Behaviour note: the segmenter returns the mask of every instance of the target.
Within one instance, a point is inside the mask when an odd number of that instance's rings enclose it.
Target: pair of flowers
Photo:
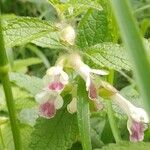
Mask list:
[[[43,77],[44,87],[35,97],[36,100],[39,104],[39,115],[43,117],[48,119],[52,118],[56,114],[56,110],[61,108],[63,105],[63,100],[60,94],[63,90],[68,82],[69,78],[66,72],[63,71],[64,60],[61,60],[57,65],[48,69],[45,76]],[[91,69],[90,67],[83,63],[79,55],[75,54],[74,54],[70,56],[70,62],[73,67],[83,78],[86,82],[86,90],[88,91],[90,99],[95,101],[96,103],[98,97],[96,88],[92,80],[91,75],[93,73],[101,75],[107,75],[108,73],[102,70]],[[70,113],[74,113],[76,110],[76,98],[74,97],[70,104],[69,104],[67,108]]]

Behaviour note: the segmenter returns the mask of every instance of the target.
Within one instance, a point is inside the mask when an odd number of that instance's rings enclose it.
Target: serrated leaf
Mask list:
[[[110,144],[106,146],[102,147],[104,148],[98,149],[94,149],[97,150],[149,150],[150,146],[150,143],[139,142],[139,143],[124,142],[117,144]]]
[[[35,57],[31,58],[23,59],[18,59],[14,61],[13,70],[14,71],[19,71],[17,72],[21,71],[20,72],[25,69],[25,71],[27,67],[32,65],[36,65],[37,64],[42,63],[42,60],[38,58],[33,58]]]
[[[109,0],[100,0],[101,6],[102,4],[103,10],[101,11],[96,11],[91,9],[89,10],[88,11],[82,19],[79,24],[77,32],[77,45],[82,48],[97,44],[97,43],[108,42],[116,41],[117,37],[117,30],[112,14],[112,13]]]
[[[19,73],[10,73],[10,78],[11,82],[12,82],[21,88],[25,89],[27,91],[33,95],[34,95],[40,91],[42,89],[43,85],[42,79],[32,76],[31,78],[31,76]]]
[[[102,8],[98,0],[73,0],[63,1],[55,0],[57,1],[51,0],[48,1],[57,9],[59,9],[60,12],[65,14],[66,17],[70,17],[74,16],[74,17],[82,13],[87,11],[90,7],[91,8],[98,10],[102,10]]]
[[[17,45],[21,45],[26,43],[34,41],[34,40],[39,38],[44,37],[45,34],[49,34],[56,31],[56,27],[53,24],[46,21],[43,21],[36,18],[26,17],[14,17],[14,19],[6,19],[3,24],[3,29],[4,33],[5,43],[6,47],[12,47]]]
[[[52,149],[53,150],[66,150],[72,146],[73,142],[75,142],[77,134],[78,134],[77,124],[76,115],[72,115],[67,112],[66,107],[64,107],[60,110],[59,110],[54,118],[47,120],[49,119],[45,119],[39,118],[37,121],[37,123],[31,137],[31,143],[29,147],[32,150],[42,150],[40,149],[48,150]]]
[[[132,66],[133,65],[131,65],[126,52],[125,49],[117,44],[109,43],[101,43],[103,44],[98,44],[85,49],[84,50],[84,55],[96,64],[101,66],[102,67],[108,67],[110,69],[120,70],[123,69],[127,70],[131,70]]]
[[[52,33],[48,33],[43,36],[32,41],[32,43],[33,43],[39,46],[43,47],[54,48],[54,49],[58,48],[62,48],[63,47],[60,43],[59,39],[59,35],[58,32],[50,32]]]

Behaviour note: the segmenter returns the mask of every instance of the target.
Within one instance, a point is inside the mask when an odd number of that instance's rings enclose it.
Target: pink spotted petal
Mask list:
[[[60,82],[55,81],[55,82],[50,83],[48,87],[50,91],[51,90],[54,91],[58,91],[63,90],[64,86],[65,85]]]
[[[94,84],[91,82],[89,88],[88,92],[89,90],[89,94],[88,94],[90,99],[92,100],[97,99],[97,90]]]
[[[144,137],[144,132],[145,128],[144,124],[140,122],[132,121],[131,129],[129,130],[131,130],[130,141],[134,142],[143,141]]]
[[[40,104],[39,109],[40,116],[45,118],[49,119],[55,116],[56,112],[56,110],[53,102],[52,101],[48,101],[42,104]]]

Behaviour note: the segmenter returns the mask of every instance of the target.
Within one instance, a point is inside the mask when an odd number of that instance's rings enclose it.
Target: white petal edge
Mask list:
[[[47,90],[43,90],[41,91],[35,95],[35,98],[36,102],[41,103],[42,103],[48,100],[50,95],[50,94]]]
[[[95,69],[91,69],[91,72],[98,75],[108,75],[110,73],[108,71]]]

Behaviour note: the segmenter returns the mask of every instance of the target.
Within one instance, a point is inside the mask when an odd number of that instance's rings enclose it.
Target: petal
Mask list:
[[[42,117],[49,119],[55,116],[56,112],[55,105],[54,106],[54,101],[47,101],[47,102],[40,104],[39,109],[39,115]]]
[[[50,93],[46,90],[42,90],[42,91],[36,94],[35,97],[36,102],[41,103],[42,103],[48,100],[50,95]]]
[[[95,74],[102,75],[108,75],[110,73],[107,71],[95,69],[91,69],[91,72]]]
[[[60,76],[60,80],[63,84],[67,84],[69,79],[68,74],[66,72],[62,71]]]
[[[43,78],[44,79],[42,79],[45,87],[47,87],[49,83],[52,83],[50,82],[54,81],[54,76],[46,74]]]
[[[134,120],[138,122],[142,122],[147,123],[149,122],[149,118],[147,113],[143,108],[139,108],[134,106],[134,107],[131,111],[130,115],[132,118]]]
[[[54,104],[56,109],[60,109],[63,105],[63,98],[59,95],[58,94],[55,100],[54,99]]]
[[[75,98],[73,98],[71,102],[67,105],[67,108],[68,112],[72,114],[76,112],[77,110],[77,99]]]
[[[93,100],[97,99],[97,90],[95,86],[91,80],[90,86],[88,91],[89,93],[88,94],[90,99]]]
[[[90,76],[86,78],[86,91],[88,91],[90,87],[91,81],[91,80]]]
[[[55,81],[53,82],[48,85],[48,89],[54,91],[60,91],[64,89],[64,84],[62,84],[62,83],[58,81]]]
[[[130,119],[130,121],[129,119],[127,124],[130,135],[130,141],[134,142],[143,141],[144,137],[145,124],[141,122],[137,122],[133,120]]]
[[[60,66],[54,66],[50,68],[49,68],[46,73],[48,75],[53,76],[61,74],[62,70],[62,67]]]

